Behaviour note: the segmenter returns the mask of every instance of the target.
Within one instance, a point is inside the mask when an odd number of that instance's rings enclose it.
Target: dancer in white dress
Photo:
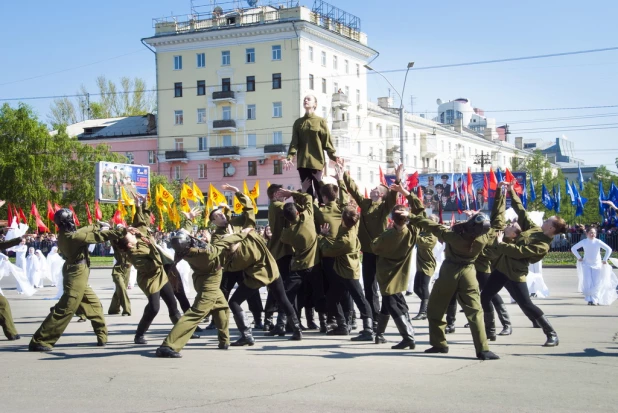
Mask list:
[[[47,257],[47,261],[50,269],[50,273],[53,280],[53,284],[57,287],[57,293],[55,297],[51,298],[53,300],[58,300],[62,296],[63,292],[63,285],[62,268],[65,261],[58,252],[58,247],[54,246],[51,250]]]
[[[49,281],[52,287],[55,287],[56,285],[54,278],[52,277],[50,268],[47,259],[40,249],[35,251],[35,256],[39,259],[40,267],[40,275],[41,273],[40,282],[40,288],[44,287],[45,280]]]
[[[571,248],[571,252],[575,255],[578,260],[578,271],[581,275],[582,282],[581,283],[582,291],[589,305],[609,305],[606,300],[601,297],[606,295],[606,290],[610,289],[615,293],[615,286],[611,287],[611,267],[606,263],[611,255],[612,249],[602,241],[597,238],[597,233],[596,228],[592,227],[586,231],[587,237],[583,239]],[[584,257],[582,258],[578,251],[582,247],[584,251]],[[600,251],[602,249],[606,252],[602,260]],[[614,296],[612,301],[616,299]]]
[[[9,261],[9,257],[1,253],[0,254],[0,280],[5,277],[12,276],[16,279],[17,290],[19,294],[23,294],[27,296],[32,296],[35,292],[35,290],[30,283],[24,271],[20,268],[13,264]],[[0,288],[0,295],[4,294]]]
[[[40,288],[41,280],[41,264],[38,258],[35,254],[35,250],[32,246],[28,250],[28,254],[26,258],[26,274],[31,285],[35,288]]]

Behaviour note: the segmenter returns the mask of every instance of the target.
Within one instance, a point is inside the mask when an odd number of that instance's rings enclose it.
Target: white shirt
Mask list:
[[[591,266],[597,266],[601,265],[601,260],[600,251],[601,249],[605,250],[605,255],[603,261],[607,261],[610,257],[612,250],[607,244],[597,238],[592,239],[586,238],[575,244],[571,249],[572,252],[579,260],[581,257],[577,250],[580,248],[584,248],[584,257],[583,262]]]

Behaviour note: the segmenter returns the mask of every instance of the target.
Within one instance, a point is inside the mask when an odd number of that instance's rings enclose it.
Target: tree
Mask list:
[[[73,103],[67,96],[62,98],[54,99],[54,100],[50,108],[50,114],[48,115],[48,119],[54,129],[58,129],[62,125],[67,125],[79,122],[78,121],[78,117]]]
[[[615,160],[615,164],[618,169],[618,156]]]

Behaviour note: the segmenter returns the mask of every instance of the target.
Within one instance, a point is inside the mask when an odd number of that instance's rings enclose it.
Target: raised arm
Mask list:
[[[349,193],[359,206],[364,199],[364,196],[359,190],[355,182],[351,177],[349,173],[343,173],[343,180],[347,189]]]
[[[321,252],[323,256],[328,257],[335,257],[347,254],[353,252],[353,247],[351,241],[350,243],[349,234],[347,234],[333,240],[326,237],[320,237],[319,243],[319,247]]]
[[[454,233],[448,228],[427,218],[417,215],[410,215],[409,217],[410,225],[424,230],[434,235],[439,239],[445,242],[451,242],[456,241],[461,239],[458,235]]]
[[[87,244],[95,244],[122,238],[126,235],[126,228],[122,228],[113,230],[109,229],[101,230],[99,225],[90,225],[81,228],[71,234],[71,239]]]
[[[21,243],[22,237],[18,237],[11,240],[3,242],[0,242],[0,250],[4,250],[18,245]]]
[[[297,210],[302,211],[308,212],[309,214],[313,215],[314,211],[313,197],[306,193],[296,192],[292,192],[291,195],[294,200]]]
[[[545,256],[549,250],[549,244],[543,242],[539,242],[530,244],[518,246],[514,244],[500,243],[497,245],[496,250],[497,253],[509,257],[517,259],[540,257]]]
[[[243,232],[223,237],[212,243],[207,246],[207,248],[203,249],[192,248],[187,256],[197,256],[195,255],[203,256],[208,259],[212,259],[218,256],[226,250],[233,245],[242,241],[246,238],[247,232]]]
[[[327,153],[328,157],[332,160],[336,162],[338,161],[337,157],[335,156],[336,150],[333,146],[329,129],[326,120],[322,118],[321,125],[319,135],[322,143],[322,147]]]
[[[505,211],[506,199],[501,189],[495,190],[495,196],[490,218],[491,228],[498,230],[503,230],[506,224],[505,219]]]
[[[510,189],[511,201],[511,205],[514,210],[517,214],[518,218],[518,222],[523,232],[532,228],[538,227],[530,218],[525,209],[522,202],[511,183],[509,185]]]

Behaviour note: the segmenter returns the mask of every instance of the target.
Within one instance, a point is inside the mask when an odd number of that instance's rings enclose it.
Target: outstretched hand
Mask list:
[[[292,195],[292,191],[288,190],[289,189],[280,188],[276,193],[276,197],[279,197],[288,198]]]
[[[320,229],[320,233],[323,235],[328,235],[328,234],[330,231],[330,225],[328,223],[324,223],[326,224],[321,225]]]
[[[293,161],[289,160],[286,158],[287,159],[283,159],[283,166],[284,170],[288,171],[291,170],[294,166],[294,165]]]
[[[226,183],[222,185],[222,189],[228,191],[239,192],[239,189],[236,187]]]

